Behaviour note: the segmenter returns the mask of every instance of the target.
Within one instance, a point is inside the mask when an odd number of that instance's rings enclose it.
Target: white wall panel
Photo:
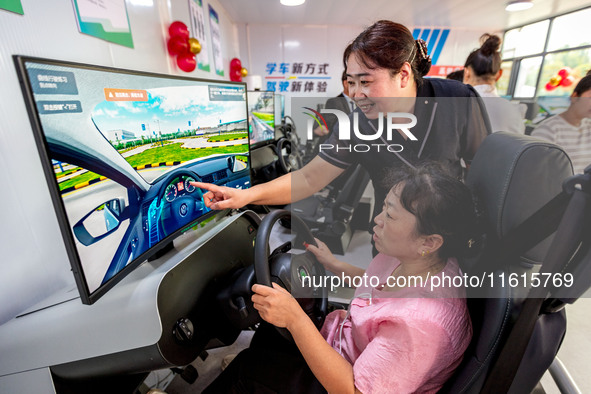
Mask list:
[[[247,47],[246,51],[242,50],[242,53],[247,53],[250,65],[250,75],[259,75],[263,77],[266,75],[265,69],[267,62],[272,61],[280,62],[283,61],[283,49],[282,28],[278,25],[242,25],[243,28],[239,27],[239,30],[243,30],[247,36]],[[263,91],[267,88],[263,79]]]
[[[490,31],[455,29],[451,29],[446,41],[445,45],[437,62],[440,65],[459,65],[463,66],[468,55],[471,51],[480,47],[479,38],[485,33],[493,34],[496,32]],[[496,33],[502,38],[502,33]]]

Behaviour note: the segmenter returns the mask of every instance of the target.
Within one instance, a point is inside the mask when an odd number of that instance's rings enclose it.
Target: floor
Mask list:
[[[568,325],[567,334],[558,355],[582,393],[591,393],[591,376],[588,363],[591,352],[591,312],[591,293],[587,293],[588,298],[582,298],[574,304],[567,307],[567,317]],[[221,371],[222,359],[229,354],[235,354],[247,346],[254,332],[246,330],[232,346],[209,351],[209,357],[204,361],[198,358],[193,364],[198,371],[200,376],[194,384],[190,385],[177,376],[166,387],[160,386],[167,394],[177,394],[200,393]],[[349,246],[346,256],[336,256],[343,260],[365,268],[371,259],[371,251],[369,235],[367,232],[356,232]],[[551,394],[560,393],[548,372],[541,381],[545,392]],[[343,300],[351,296],[353,292],[342,290],[332,294],[331,298]],[[286,234],[283,230],[279,229],[279,239]],[[170,371],[157,372],[165,377]]]
[[[589,365],[589,356],[591,353],[591,294],[587,291],[586,298],[581,298],[571,305],[567,306],[567,333],[557,357],[563,362],[563,363],[582,393],[591,393],[591,377]],[[560,393],[556,386],[549,376],[545,376],[542,383],[547,393],[551,394]]]

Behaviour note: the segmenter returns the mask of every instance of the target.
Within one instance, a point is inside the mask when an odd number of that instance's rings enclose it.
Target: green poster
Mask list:
[[[0,9],[4,9],[9,11],[23,15],[24,15],[24,13],[21,2],[20,0],[0,0]]]
[[[206,36],[205,19],[202,0],[189,0],[189,6],[192,31],[192,36],[197,39],[198,39],[201,45],[201,52],[197,55],[198,67],[201,70],[210,72],[210,66],[209,62],[208,49],[206,41],[207,40]]]
[[[78,25],[80,33],[87,34],[114,43],[133,48],[133,43],[130,25],[124,0],[73,0]]]
[[[221,38],[221,34],[219,24],[219,17],[216,11],[209,4],[210,27],[210,31],[212,43],[213,59],[214,61],[215,71],[217,75],[224,76],[224,70],[222,56]]]

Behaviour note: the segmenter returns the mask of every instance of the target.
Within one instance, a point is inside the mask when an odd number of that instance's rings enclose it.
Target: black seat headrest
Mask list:
[[[490,135],[483,141],[472,162],[466,182],[474,194],[480,209],[483,210],[487,236],[500,239],[506,235],[509,230],[520,224],[562,191],[562,182],[573,173],[571,161],[563,149],[556,145],[530,136],[504,132],[498,132]],[[540,264],[547,251],[553,236],[552,235],[521,256],[522,261],[531,264]]]

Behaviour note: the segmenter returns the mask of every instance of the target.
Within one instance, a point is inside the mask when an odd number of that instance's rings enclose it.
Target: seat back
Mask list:
[[[460,393],[478,393],[482,388],[486,378],[514,323],[525,295],[524,290],[508,286],[507,279],[511,273],[519,274],[537,270],[548,250],[553,236],[549,237],[510,261],[498,261],[488,259],[487,255],[512,228],[516,227],[560,192],[563,180],[572,175],[572,166],[566,153],[557,146],[528,136],[502,132],[489,135],[481,145],[471,165],[466,182],[474,194],[481,214],[482,226],[486,241],[482,252],[478,257],[460,262],[464,271],[468,274],[492,279],[483,281],[483,288],[467,288],[468,301],[474,332],[472,341],[459,368],[441,392]],[[553,360],[564,335],[566,323],[563,313],[556,313],[551,316],[545,316],[537,322],[526,356],[537,357],[518,372],[512,387],[519,387],[520,392],[530,392]],[[503,276],[505,280],[504,287],[501,282]]]
[[[346,181],[342,186],[340,190],[336,195],[332,209],[333,216],[333,220],[347,222],[351,219],[352,213],[356,208],[369,182],[370,178],[366,170],[359,165],[357,165],[349,175]],[[346,173],[350,171],[347,169]]]

